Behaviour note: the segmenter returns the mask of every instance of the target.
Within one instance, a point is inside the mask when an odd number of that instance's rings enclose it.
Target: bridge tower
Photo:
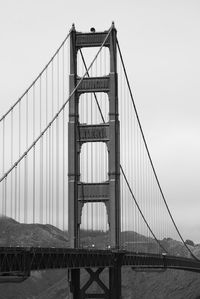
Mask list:
[[[86,33],[76,32],[75,27],[72,27],[70,39],[70,95],[78,84],[78,88],[72,96],[69,103],[69,120],[68,127],[69,139],[68,162],[68,179],[69,189],[68,193],[69,203],[69,226],[68,224],[70,244],[71,248],[80,248],[80,233],[81,215],[84,204],[88,202],[104,202],[107,210],[109,226],[110,245],[112,249],[118,249],[120,242],[120,147],[118,111],[118,89],[117,66],[117,55],[116,30],[113,23],[108,37],[108,31],[100,32],[90,32]],[[108,153],[108,181],[101,183],[84,183],[80,181],[80,159],[81,145],[86,142],[106,142]],[[110,72],[107,76],[101,77],[85,77],[81,83],[77,73],[77,54],[80,49],[84,47],[100,47],[105,39],[104,47],[108,47],[110,55]],[[109,119],[108,123],[94,125],[96,126],[79,124],[79,98],[82,93],[98,93],[107,93],[109,101]],[[86,269],[90,276],[90,281],[95,281],[102,287],[104,294],[97,294],[97,298],[121,298],[121,268],[116,262],[114,267],[109,268],[109,284],[107,288],[100,280],[99,275],[104,268],[100,268],[95,272],[91,269]],[[72,270],[70,273],[73,298],[86,298],[86,289],[80,287],[80,269]],[[91,298],[95,298],[94,294]],[[102,132],[102,134],[97,133]]]

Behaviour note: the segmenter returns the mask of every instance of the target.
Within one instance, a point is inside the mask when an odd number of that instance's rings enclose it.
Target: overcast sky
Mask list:
[[[47,62],[69,31],[74,22],[78,31],[89,31],[92,26],[98,31],[109,29],[113,20],[118,31],[118,36],[139,114],[152,157],[169,206],[184,237],[192,239],[196,242],[200,242],[200,182],[200,74],[200,2],[196,0],[149,0],[97,1],[87,0],[83,1],[51,0],[0,0],[0,116],[21,95]]]

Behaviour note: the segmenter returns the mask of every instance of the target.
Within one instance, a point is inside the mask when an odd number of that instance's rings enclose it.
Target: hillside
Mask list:
[[[66,243],[68,240],[67,235],[60,230],[55,227],[51,225],[31,224],[21,224],[11,218],[1,217],[0,220],[0,246],[28,246],[55,247],[66,247]]]
[[[129,267],[123,268],[122,275],[123,279],[122,284],[122,290],[123,298],[130,299],[186,299],[200,299],[200,274],[182,271],[168,270],[164,272],[135,272]],[[32,276],[22,283],[14,283],[0,284],[0,299],[65,299],[69,298],[69,292],[67,278],[67,270],[49,270],[47,271],[38,271],[32,272]],[[14,246],[43,246],[64,247],[68,246],[68,241],[67,234],[54,227],[49,225],[27,224],[21,224],[9,218],[0,218],[0,246],[4,246],[11,244]],[[82,243],[83,247],[89,242],[98,246],[106,246],[107,242],[107,234],[103,233],[97,235],[95,232],[90,232],[89,235],[82,231]],[[172,250],[178,254],[186,254],[185,250],[180,242],[175,241],[171,239],[164,239],[162,242]],[[145,241],[145,237],[132,232],[126,232],[126,239],[128,235],[133,236],[141,241]],[[196,255],[200,256],[200,246],[197,245],[191,248]],[[83,272],[83,280],[87,274]]]

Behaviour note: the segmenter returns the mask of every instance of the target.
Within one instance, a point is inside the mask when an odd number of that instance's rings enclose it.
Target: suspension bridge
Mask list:
[[[185,243],[168,206],[151,157],[137,111],[114,24],[108,30],[97,33],[93,27],[88,33],[78,32],[73,25],[69,33],[48,63],[24,93],[0,119],[0,192],[1,196],[0,209],[1,216],[12,218],[21,223],[33,223],[52,225],[69,233],[69,241],[65,248],[45,247],[14,246],[0,247],[0,277],[3,281],[22,281],[31,275],[31,271],[49,269],[68,268],[71,294],[72,298],[121,298],[121,268],[127,265],[135,270],[156,269],[176,269],[200,272],[200,262],[189,245]],[[83,235],[91,232],[104,233],[105,238],[98,247],[94,244],[83,242]],[[178,241],[184,249],[183,256],[178,255],[174,248],[167,242],[170,238]],[[88,293],[92,282],[96,282],[101,289],[100,293]],[[88,281],[82,284],[80,269],[85,269],[89,275]],[[109,268],[108,283],[102,282],[101,275],[105,268]]]

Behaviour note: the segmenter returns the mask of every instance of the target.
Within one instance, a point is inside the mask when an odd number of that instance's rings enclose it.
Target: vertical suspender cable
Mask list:
[[[14,191],[15,206],[15,211],[14,216],[16,221],[17,215],[17,166],[15,166],[15,180],[14,185],[15,189],[14,187],[15,191],[14,189],[15,193]]]
[[[133,135],[133,138],[131,140],[131,148],[134,149],[135,147],[134,148],[135,134],[135,119],[134,117],[131,121],[131,131]],[[131,222],[132,230],[133,232],[136,227],[135,222],[136,221],[135,212],[136,208],[135,210],[135,204],[133,208],[132,207]],[[134,191],[135,189],[135,167],[132,167],[131,170],[131,177],[133,180],[133,185],[132,187]],[[133,162],[134,160],[133,165],[135,164],[135,149],[133,153],[132,151]],[[135,245],[134,245],[136,240],[135,235],[133,241],[134,241],[133,246],[133,251]]]
[[[5,118],[3,118],[3,126],[2,141],[2,175],[4,175],[5,167]],[[2,188],[2,213],[5,217],[5,193],[4,195],[5,187],[4,189],[5,185],[5,181],[3,181]]]
[[[13,163],[13,108],[11,111],[11,141],[10,139],[11,147],[11,159],[10,163],[12,167]],[[11,186],[10,190],[11,194],[11,217],[13,217],[13,172],[11,172]]]
[[[136,125],[136,121],[134,116],[133,124],[134,128],[133,130],[134,134],[133,143],[134,154],[133,152],[134,158],[134,165],[133,170],[134,186],[134,190],[136,190],[137,183],[136,180],[136,129],[137,131]],[[136,208],[135,207],[134,216],[134,228],[136,228],[136,233],[138,229],[137,226],[137,218],[138,216]]]
[[[149,175],[148,166],[146,158],[144,158],[145,162],[144,174],[145,178],[145,196],[146,210],[147,216],[150,222],[151,220],[152,219],[148,216],[150,215],[149,210],[149,203],[151,198],[148,196],[150,196],[149,187]],[[148,232],[147,238],[148,236],[148,240],[151,240],[149,239],[150,235],[148,230],[147,234]],[[143,150],[144,152],[144,149]]]
[[[51,202],[51,224],[53,225],[54,216],[53,218],[54,205],[54,124],[52,124],[51,129],[52,139],[51,146],[52,150],[51,163],[51,195],[52,193]],[[52,86],[51,90],[52,94],[52,116],[51,116],[53,119],[54,111],[54,59],[52,62],[52,70],[51,74],[52,78]]]
[[[65,109],[63,109],[63,126],[62,130],[63,134],[63,147],[62,151],[63,155],[63,166],[62,173],[63,175],[62,180],[63,188],[62,193],[63,197],[62,202],[63,200],[63,217],[63,231],[65,228]],[[65,95],[65,49],[63,45],[62,58],[62,97],[63,103],[64,105]]]
[[[49,214],[48,210],[49,204],[49,196],[48,189],[49,175],[48,154],[49,154],[48,147],[49,144],[48,144],[50,133],[50,128],[47,132],[46,137],[46,176],[45,174],[46,182],[46,216],[46,223],[50,222],[49,221]],[[48,120],[48,69],[46,69],[45,86],[46,84],[45,88],[46,102],[46,126],[47,128]]]
[[[124,230],[125,228],[124,234],[125,238],[125,242],[127,242],[128,241],[126,237],[127,227],[127,207],[128,201],[126,199],[126,193],[124,189],[123,191],[124,196],[123,200],[124,210],[124,214],[123,218],[124,218],[125,225]],[[125,114],[127,101],[126,95],[125,82],[123,79],[123,101],[124,105],[123,108],[123,114],[122,112],[123,118],[123,123],[125,124],[125,128],[126,126],[127,119]],[[124,130],[125,141],[126,143],[127,142],[128,138],[127,131],[127,129]],[[126,150],[126,146],[127,146],[125,142],[125,145],[123,148],[123,152],[127,151]],[[127,168],[125,164],[125,170],[127,174]]]
[[[21,213],[21,167],[20,162],[18,168],[19,173],[18,184],[19,184],[18,191],[18,220],[20,223]],[[19,159],[21,155],[21,100],[19,103]]]
[[[122,211],[123,209],[122,219],[124,226],[123,228],[124,230],[123,234],[124,244],[126,243],[126,233],[125,235],[126,227],[126,213],[125,196],[125,191],[123,187],[122,190],[122,204],[123,206]],[[124,110],[125,110],[124,107],[125,103],[126,105],[125,92],[125,88],[123,80],[124,81],[123,79],[122,81],[122,95],[123,101],[122,105],[121,118],[121,122],[124,123],[125,123]],[[123,154],[126,147],[126,145],[122,144],[122,147],[121,150]],[[126,129],[124,132],[125,139],[126,141]],[[122,133],[121,134],[122,136]]]
[[[5,202],[5,215],[7,215],[7,177],[5,177],[4,184],[4,188],[5,188],[4,192]]]
[[[51,180],[51,166],[52,156],[51,158],[52,152],[51,148],[52,144],[51,142],[52,136],[52,126],[50,126],[49,129],[49,223],[51,223],[51,204],[52,198],[52,194],[51,190],[52,192],[51,183],[52,185]]]
[[[25,166],[24,171],[25,169],[24,176],[24,221],[26,224],[27,220],[28,198],[28,155],[26,155],[25,158]],[[26,149],[28,149],[28,137],[29,123],[29,119],[28,115],[29,111],[28,102],[28,93],[27,91],[26,98]]]
[[[139,138],[139,165],[140,175],[139,173],[140,187],[140,193],[141,209],[143,210],[143,214],[145,213],[144,208],[143,192],[143,180],[142,169],[143,165],[142,160],[142,149],[141,138]],[[145,236],[146,233],[146,228],[147,230],[146,226],[142,232]],[[143,226],[143,223],[142,224]]]
[[[60,201],[59,194],[59,140],[59,118],[57,118],[56,121],[56,225],[58,228],[59,224],[59,199]],[[60,97],[59,90],[59,78],[60,80],[59,71],[59,52],[57,55],[57,112],[59,109],[59,95]]]
[[[127,101],[128,110],[127,108],[126,111],[127,115],[126,113],[128,132],[127,148],[128,154],[128,159],[130,159],[131,144],[131,140],[130,136],[131,132],[131,119],[130,115],[129,102]],[[131,231],[132,227],[131,225],[132,217],[131,218],[132,214],[133,205],[131,205],[129,197],[128,199],[127,197],[128,201],[128,231]],[[129,162],[128,165],[128,177],[131,178],[132,178],[131,174],[131,170],[132,168]],[[131,183],[131,187],[133,190],[133,187]],[[128,99],[128,95],[127,93],[127,97]]]
[[[43,166],[44,168],[43,159],[43,135],[40,140],[40,213],[40,223],[43,223]],[[39,101],[40,119],[40,135],[42,131],[42,85],[41,78],[40,76],[39,87]]]
[[[35,207],[36,209],[35,204],[35,161],[36,163],[35,158],[35,144],[33,147],[33,223],[35,223]],[[33,86],[33,143],[35,139],[35,83]]]

